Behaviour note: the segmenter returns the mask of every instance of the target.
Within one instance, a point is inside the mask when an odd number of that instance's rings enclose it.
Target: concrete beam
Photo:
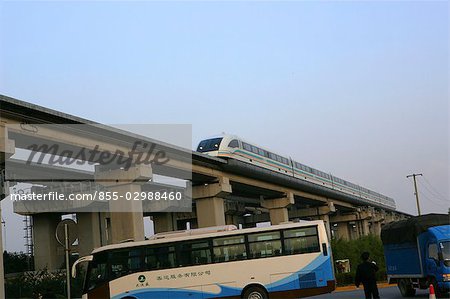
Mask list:
[[[205,185],[193,186],[192,189],[192,198],[196,200],[205,198],[218,197],[222,198],[231,193],[232,192],[232,188],[228,177],[219,177],[218,182],[210,184]]]
[[[350,214],[342,214],[332,215],[331,218],[331,222],[334,223],[349,222],[358,220],[356,214],[354,213]]]
[[[302,218],[311,217],[323,215],[328,215],[328,214],[333,212],[332,209],[331,210],[329,206],[318,206],[320,207],[302,209],[298,209],[289,211],[289,217],[292,218],[297,218],[295,217]]]
[[[272,183],[259,180],[215,169],[210,168],[205,166],[194,164],[192,167],[192,172],[194,173],[212,177],[227,177],[230,181],[242,184],[256,187],[273,191],[283,193],[288,192],[292,192],[296,196],[310,199],[326,204],[330,201],[330,198],[318,195],[313,194],[299,190],[289,188]],[[340,200],[333,199],[334,205],[343,207],[351,209],[355,207],[352,204],[344,202]]]
[[[294,198],[294,194],[291,192],[287,192],[285,197],[273,199],[261,199],[261,206],[264,208],[269,209],[270,219],[272,225],[276,225],[285,222],[289,221],[288,208],[291,205],[295,203]]]
[[[112,153],[119,151],[127,153],[131,150],[130,146],[123,145],[116,143],[103,140],[87,135],[82,132],[76,132],[69,129],[65,131],[63,127],[58,130],[56,128],[45,125],[33,124],[38,129],[38,133],[22,130],[20,126],[22,121],[15,119],[1,116],[0,121],[9,125],[9,131],[25,136],[29,136],[33,138],[39,138],[57,144],[69,146],[74,149],[77,148],[83,148],[87,150],[92,150],[96,149],[99,152],[107,151]],[[192,163],[189,161],[184,161],[173,159],[169,159],[164,165],[168,167],[184,171],[188,173],[192,173]],[[156,151],[147,158],[150,160],[154,159],[157,151]],[[16,148],[22,145],[16,144]],[[158,144],[157,145],[156,149],[159,149]]]

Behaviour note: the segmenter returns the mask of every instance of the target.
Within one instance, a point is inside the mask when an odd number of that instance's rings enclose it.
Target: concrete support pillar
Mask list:
[[[196,199],[196,206],[198,221],[198,227],[200,228],[204,227],[217,226],[221,226],[226,224],[225,220],[224,199],[217,197],[212,197],[208,198]]]
[[[270,220],[272,225],[276,225],[281,223],[289,221],[288,213],[288,209],[285,207],[283,208],[277,208],[269,209]]]
[[[366,236],[370,234],[370,221],[368,220],[361,220],[360,223],[360,232],[359,236]]]
[[[160,213],[152,215],[152,218],[154,226],[154,231],[155,235],[156,233],[167,232],[177,230],[176,223],[174,223],[173,214],[174,213]]]
[[[198,226],[200,228],[214,226],[221,226],[226,224],[225,217],[224,197],[231,193],[231,186],[227,177],[220,177],[216,183],[206,185],[194,186],[192,188],[192,196],[195,201]]]
[[[349,228],[347,222],[339,222],[337,226],[337,239],[350,240]]]
[[[273,199],[261,199],[261,207],[269,209],[270,219],[272,225],[276,225],[285,222],[289,221],[288,208],[290,205],[294,204],[294,196],[292,192],[288,192],[285,197]]]
[[[15,144],[14,140],[9,139],[8,133],[7,129],[2,122],[0,125],[0,165],[3,165],[0,169],[0,201],[9,195],[9,186],[4,180],[3,174],[5,174],[5,170],[3,166],[6,159],[7,159],[15,153]],[[3,231],[4,230],[0,229],[0,298],[5,298],[4,281],[4,273],[3,250],[4,252],[3,243]],[[1,215],[1,204],[0,207],[0,219],[2,219]]]
[[[33,214],[33,236],[34,254],[35,270],[41,270],[46,268],[50,270],[60,269],[59,268],[64,265],[64,248],[56,241],[56,228],[61,219],[61,215],[54,213]]]
[[[135,241],[139,241],[144,240],[144,229],[142,201],[126,200],[126,193],[136,194],[134,192],[141,192],[141,185],[149,181],[152,177],[152,170],[150,165],[141,165],[131,166],[128,170],[122,169],[114,169],[108,170],[101,166],[96,169],[95,178],[98,183],[107,187],[108,191],[115,192],[119,195],[118,201],[110,201],[111,244],[118,243],[125,240],[131,239]]]
[[[77,213],[78,239],[78,252],[80,257],[90,255],[93,249],[103,246],[108,244],[107,239],[105,235],[104,218],[105,220],[104,213],[84,213]]]
[[[380,236],[381,234],[381,221],[376,221],[378,222],[373,222],[372,225],[372,229],[373,227],[372,233],[376,235],[376,236]]]
[[[355,240],[361,237],[361,231],[360,226],[358,222],[352,222],[350,223],[349,224],[349,234],[350,240]]]

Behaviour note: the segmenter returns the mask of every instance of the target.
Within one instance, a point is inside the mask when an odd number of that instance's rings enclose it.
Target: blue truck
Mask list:
[[[424,289],[428,288],[431,283],[434,286],[437,296],[442,296],[450,291],[450,218],[448,214],[427,214],[388,224],[383,227],[381,233],[381,238],[383,243],[386,267],[389,283],[397,283],[400,291],[403,297],[410,297],[415,295],[417,288]]]

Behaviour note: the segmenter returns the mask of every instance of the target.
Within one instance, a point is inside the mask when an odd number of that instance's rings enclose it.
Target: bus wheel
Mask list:
[[[244,292],[242,298],[245,299],[268,299],[268,295],[266,291],[266,290],[261,287],[257,286],[251,286]]]
[[[403,297],[411,297],[415,296],[416,291],[413,287],[411,283],[411,282],[406,279],[400,279],[398,282],[398,287]]]

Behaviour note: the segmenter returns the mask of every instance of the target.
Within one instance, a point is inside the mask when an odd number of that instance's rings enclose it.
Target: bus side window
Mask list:
[[[211,263],[211,253],[208,241],[195,242],[183,242],[178,245],[178,266],[198,265]]]
[[[145,254],[144,261],[146,269],[164,269],[171,268],[175,267],[175,250],[174,246],[167,246],[165,247],[151,247],[145,249]]]
[[[273,231],[269,232],[252,234],[248,235],[249,251],[250,249],[249,256],[251,258],[256,258],[272,256],[281,255],[282,253],[282,247],[280,237],[280,231]]]
[[[317,231],[317,227],[309,227],[305,228],[292,229],[283,231],[284,237],[284,243],[285,249],[287,254],[295,254],[306,253],[319,252],[320,250],[318,235]]]
[[[245,241],[244,236],[229,236],[231,237],[218,238],[213,240],[213,244],[214,262],[222,262],[229,261],[246,259],[247,257],[245,245]]]

